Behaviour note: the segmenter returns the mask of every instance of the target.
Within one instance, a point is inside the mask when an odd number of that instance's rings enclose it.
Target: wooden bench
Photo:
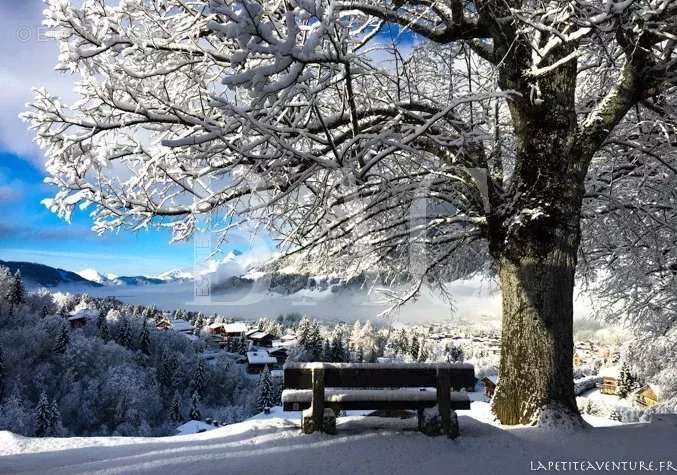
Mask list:
[[[470,409],[470,401],[466,392],[458,392],[464,389],[472,390],[475,383],[474,368],[468,364],[413,364],[287,363],[284,369],[284,388],[282,399],[284,411],[305,411],[302,422],[303,432],[310,433],[316,430],[332,433],[333,429],[331,418],[341,410],[383,410],[387,411],[415,409],[419,416],[419,428],[423,431],[422,418],[426,409],[437,407],[442,429],[449,437],[455,437],[458,433],[455,410]]]

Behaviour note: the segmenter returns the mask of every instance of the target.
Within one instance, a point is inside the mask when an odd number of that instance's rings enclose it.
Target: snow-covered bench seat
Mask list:
[[[339,406],[341,410],[396,409],[413,409],[436,406],[437,402],[437,392],[436,388],[360,389],[325,388],[324,401],[326,407]],[[309,408],[312,400],[312,389],[285,389],[282,394],[282,401],[285,411],[297,411]],[[470,401],[466,392],[450,392],[451,408],[455,410],[470,409]]]
[[[420,418],[424,409],[436,407],[446,432],[452,436],[452,420],[456,419],[453,411],[470,408],[469,397],[462,390],[471,388],[475,385],[474,368],[467,364],[368,364],[312,363],[288,363],[284,370],[284,390],[282,395],[283,409],[288,412],[309,409],[312,414],[312,423],[303,422],[304,431],[322,430],[322,425],[327,416],[325,409],[332,409],[335,413],[341,410],[392,410],[413,409],[418,411]]]

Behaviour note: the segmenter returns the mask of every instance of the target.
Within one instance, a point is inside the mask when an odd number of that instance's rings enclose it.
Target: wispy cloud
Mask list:
[[[0,204],[12,203],[21,200],[25,194],[21,190],[16,187],[8,185],[0,185]]]
[[[57,44],[45,37],[45,30],[42,24],[42,0],[1,0],[0,5],[0,54],[3,59],[0,69],[0,125],[0,146],[26,156],[36,163],[41,163],[41,154],[32,141],[33,134],[28,130],[27,125],[19,119],[18,114],[26,109],[25,104],[31,100],[33,87],[46,87],[51,93],[64,97],[67,102],[74,98],[73,85],[75,78],[54,71],[58,52]]]

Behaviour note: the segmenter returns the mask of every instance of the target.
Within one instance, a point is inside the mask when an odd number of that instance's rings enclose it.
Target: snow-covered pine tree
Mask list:
[[[296,330],[297,342],[300,346],[305,348],[307,346],[311,329],[311,322],[307,317],[303,317],[299,323]]]
[[[140,337],[139,347],[142,352],[146,355],[150,355],[150,335],[149,330],[147,324],[147,319],[143,319],[142,329]]]
[[[50,416],[51,424],[51,435],[59,435],[63,429],[61,415],[58,404],[56,399],[52,399],[49,405]]]
[[[417,361],[420,353],[420,346],[418,338],[416,334],[414,334],[411,339],[411,343],[409,345],[409,354],[414,361]]]
[[[403,327],[398,333],[397,342],[397,347],[398,349],[397,354],[401,354],[403,355],[409,353],[409,342],[406,331]]]
[[[201,420],[200,403],[200,397],[196,390],[192,393],[191,403],[191,407],[190,411],[189,416],[191,420]]]
[[[174,379],[178,366],[177,358],[172,352],[165,350],[162,356],[160,364],[158,369],[157,376],[158,381],[165,391],[174,388]]]
[[[169,417],[171,421],[177,422],[181,422],[183,419],[181,412],[181,397],[178,390],[175,390],[173,398],[170,407]]]
[[[117,343],[124,347],[129,348],[131,344],[132,335],[131,332],[131,327],[128,318],[124,315],[122,315],[119,322],[117,339]]]
[[[445,349],[446,357],[448,363],[454,363],[458,362],[460,363],[464,361],[465,357],[463,349],[459,346],[453,344],[449,344]]]
[[[103,312],[101,312],[100,315],[101,321],[97,320],[99,327],[97,332],[97,336],[103,340],[104,342],[108,342],[110,339],[110,332],[107,321],[104,315],[102,318]]]
[[[52,435],[55,426],[54,413],[50,402],[45,392],[43,391],[40,396],[38,403],[35,410],[35,435],[38,437],[44,437]]]
[[[339,327],[336,327],[332,335],[331,344],[331,357],[330,361],[335,362],[347,362],[349,358],[346,350],[343,343],[343,333]]]
[[[10,286],[8,294],[8,302],[10,306],[9,312],[10,316],[14,314],[15,308],[18,305],[24,302],[25,296],[25,291],[21,275],[20,270],[17,269],[10,282]]]
[[[427,361],[429,357],[429,353],[424,340],[420,344],[419,350],[419,354],[417,356],[416,361],[422,363],[423,363]]]
[[[624,362],[621,366],[619,374],[618,384],[616,394],[621,398],[626,398],[635,388],[635,380],[631,374],[628,365]]]
[[[49,313],[48,307],[43,305],[43,306],[40,313],[41,318],[45,318]]]
[[[192,376],[191,386],[201,397],[204,393],[204,390],[207,383],[207,370],[205,361],[202,357],[198,356],[197,362]]]
[[[256,408],[257,412],[261,412],[268,408],[275,406],[275,394],[270,371],[267,365],[266,365],[261,373],[257,389]]]
[[[18,268],[15,273],[10,294],[10,302],[14,305],[22,304],[25,300],[25,290],[21,273]]]
[[[70,342],[70,333],[69,328],[67,323],[63,323],[55,340],[53,347],[53,352],[59,354],[64,354]]]
[[[97,330],[100,330],[102,325],[106,320],[106,312],[102,311],[100,311],[97,316],[96,323]]]
[[[333,361],[330,342],[329,343],[329,339],[325,338],[324,340],[321,361],[325,362],[329,362]]]
[[[200,312],[197,316],[196,320],[194,324],[194,329],[193,333],[196,335],[200,335],[201,329],[205,326],[206,318],[204,314]]]

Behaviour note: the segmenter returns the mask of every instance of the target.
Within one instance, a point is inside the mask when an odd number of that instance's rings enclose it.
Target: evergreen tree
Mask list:
[[[98,330],[100,330],[102,326],[106,321],[106,315],[104,311],[100,311],[97,317],[96,324]]]
[[[310,320],[305,316],[299,323],[296,331],[297,337],[297,341],[299,345],[304,348],[307,346],[311,329],[311,324]]]
[[[621,398],[626,398],[632,391],[635,387],[635,380],[632,376],[628,367],[626,363],[623,363],[620,370],[618,383],[617,390],[617,395]]]
[[[122,346],[126,347],[130,347],[131,341],[131,328],[128,319],[123,315],[120,322],[118,333],[118,337],[117,342]]]
[[[460,346],[458,346],[451,344],[453,345],[447,345],[446,349],[446,356],[447,362],[451,363],[458,362],[464,362],[465,356],[463,350]]]
[[[398,344],[400,351],[401,354],[405,354],[409,352],[409,343],[405,329],[401,329],[400,331],[398,341],[399,339],[399,344]]]
[[[99,324],[99,328],[97,334],[97,336],[103,340],[104,342],[108,342],[110,339],[110,333],[106,318],[104,316],[101,320],[100,325],[97,319],[97,324]]]
[[[335,362],[346,362],[347,360],[346,353],[341,336],[337,331],[332,337],[331,348],[331,357],[330,361]]]
[[[17,268],[17,270],[13,277],[11,278],[9,291],[7,296],[10,307],[9,314],[13,316],[15,307],[20,304],[24,302],[25,292],[20,272]]]
[[[169,416],[171,420],[177,422],[181,422],[183,418],[181,414],[181,399],[178,390],[176,390],[170,408],[170,412]]]
[[[420,348],[418,339],[416,335],[412,335],[411,342],[409,346],[409,353],[411,357],[415,360],[419,360],[418,359],[420,351]]]
[[[201,420],[201,415],[199,407],[200,403],[200,398],[196,390],[192,395],[191,403],[191,407],[189,416],[191,420]]]
[[[205,363],[202,358],[198,357],[198,360],[193,374],[192,381],[192,386],[194,390],[201,396],[204,394],[204,390],[206,386],[207,382],[207,371]]]
[[[173,354],[169,352],[164,352],[162,359],[157,375],[158,381],[163,387],[168,389],[173,387],[175,373],[178,366],[176,359]]]
[[[421,342],[418,356],[416,360],[422,363],[427,361],[428,360],[429,354],[427,348],[426,348],[424,343],[422,343]]]
[[[41,318],[45,318],[49,313],[47,306],[44,306],[43,304],[43,306],[40,313]]]
[[[50,435],[53,433],[55,425],[54,414],[53,409],[44,391],[41,394],[35,413],[35,435],[38,437],[45,437]]]
[[[67,349],[70,342],[70,335],[68,325],[64,323],[61,327],[61,329],[54,343],[53,350],[54,353],[61,354],[65,353],[66,349]]]
[[[53,399],[50,404],[49,408],[51,421],[51,435],[58,435],[59,430],[62,426],[61,415],[56,399]]]
[[[327,362],[332,362],[333,360],[331,352],[331,347],[328,339],[324,339],[323,349],[322,354],[322,361]]]
[[[270,372],[267,365],[266,365],[260,376],[257,392],[256,409],[259,413],[275,405],[275,393]]]
[[[194,334],[196,335],[200,335],[202,329],[205,325],[206,318],[205,317],[202,313],[198,313],[197,316],[196,320],[194,324]]]
[[[142,328],[139,347],[145,355],[150,355],[150,336],[147,324],[147,321],[144,317]]]
[[[20,270],[16,269],[18,270],[15,272],[10,291],[10,302],[15,305],[23,303],[25,300],[25,291]]]

